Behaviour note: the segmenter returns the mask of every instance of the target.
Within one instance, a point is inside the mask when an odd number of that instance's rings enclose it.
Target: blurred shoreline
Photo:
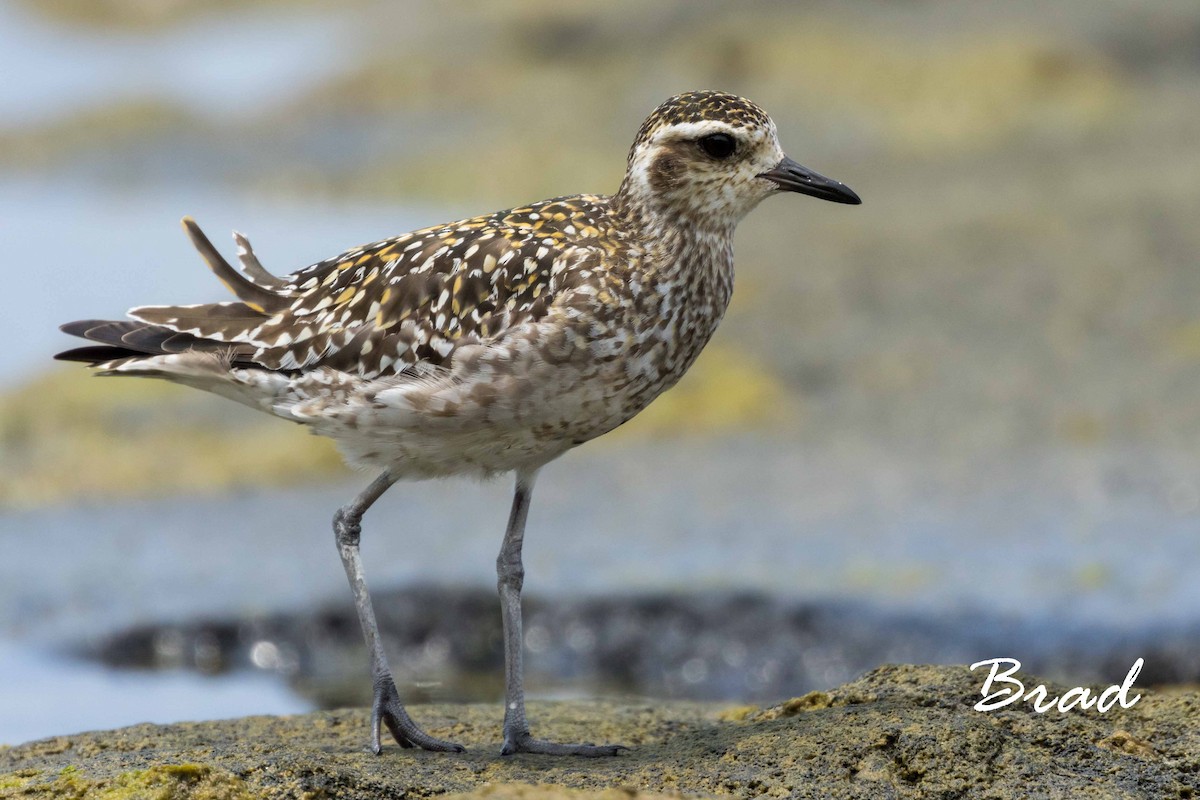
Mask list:
[[[1134,627],[1147,620],[1191,622],[1200,608],[1200,590],[1187,569],[1200,558],[1195,528],[1200,508],[1200,468],[1183,458],[1163,458],[1163,452],[1028,451],[1020,458],[963,464],[912,451],[847,447],[805,448],[757,435],[597,444],[566,455],[544,474],[530,521],[528,556],[531,589],[557,594],[716,589],[761,591],[784,598],[860,598],[918,611],[972,610],[1024,614],[1050,609],[1065,618]],[[60,641],[147,622],[302,606],[345,595],[345,579],[332,545],[331,512],[356,493],[363,479],[339,479],[298,487],[13,512],[0,516],[0,537],[13,564],[38,564],[38,570],[12,571],[0,589],[0,629]],[[373,509],[365,524],[364,551],[374,584],[400,586],[431,581],[489,587],[511,489],[507,479],[484,483],[446,480],[396,487]]]

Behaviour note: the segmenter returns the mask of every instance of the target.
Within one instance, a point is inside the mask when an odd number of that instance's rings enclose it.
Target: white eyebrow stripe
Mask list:
[[[664,134],[669,134],[683,138],[697,138],[704,135],[715,133],[726,133],[735,134],[741,129],[721,120],[704,120],[696,122],[683,122],[670,124],[662,127],[653,138],[658,139]]]

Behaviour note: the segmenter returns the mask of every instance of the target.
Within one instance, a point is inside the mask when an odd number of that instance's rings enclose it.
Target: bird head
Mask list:
[[[796,192],[839,203],[859,204],[860,198],[846,186],[806,168],[789,158],[780,147],[774,122],[760,107],[741,97],[717,91],[693,91],[670,98],[653,111],[641,127],[629,153],[626,175],[617,195],[634,207],[702,228],[730,229],[765,198],[782,191]]]

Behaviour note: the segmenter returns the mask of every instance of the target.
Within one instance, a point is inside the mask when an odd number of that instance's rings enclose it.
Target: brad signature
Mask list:
[[[1136,660],[1122,683],[1103,690],[1098,696],[1094,696],[1091,689],[1084,687],[1071,688],[1059,697],[1050,696],[1045,685],[1039,685],[1026,692],[1024,684],[1013,676],[1021,667],[1019,660],[1007,658],[995,658],[976,662],[969,667],[973,671],[978,667],[990,665],[991,669],[981,689],[982,700],[974,705],[976,711],[991,711],[1019,701],[1029,702],[1037,713],[1044,713],[1054,708],[1064,713],[1077,706],[1086,710],[1094,707],[1103,714],[1118,703],[1124,708],[1130,708],[1141,699],[1140,693],[1129,699],[1129,692],[1143,665],[1142,657]],[[1001,672],[1001,666],[1009,667]]]

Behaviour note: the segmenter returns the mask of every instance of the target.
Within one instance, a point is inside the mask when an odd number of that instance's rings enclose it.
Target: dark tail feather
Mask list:
[[[219,279],[244,303],[260,313],[275,313],[289,306],[289,299],[255,283],[233,268],[214,247],[203,232],[192,218],[185,216],[182,220],[182,224],[193,244]]]
[[[57,353],[54,357],[56,360],[88,363],[93,366],[103,363],[121,359],[141,357],[146,354],[129,349],[113,346],[96,345],[76,348]]]
[[[194,346],[197,342],[194,337],[188,337],[189,342],[177,342],[178,346],[170,349],[166,347],[178,335],[172,330],[139,322],[125,321],[81,320],[64,324],[59,328],[66,333],[100,343],[102,345],[77,348],[57,354],[55,359],[98,363],[123,358],[142,357],[182,351]]]

